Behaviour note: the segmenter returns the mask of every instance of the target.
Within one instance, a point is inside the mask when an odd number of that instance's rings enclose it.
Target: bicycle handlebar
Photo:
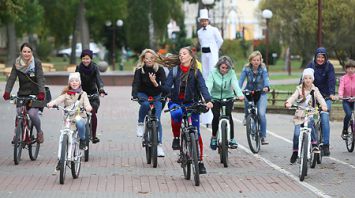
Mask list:
[[[174,108],[164,110],[164,114],[165,113],[177,110],[183,108],[185,108],[186,111],[191,111],[197,113],[204,113],[208,112],[208,109],[205,104],[201,102],[196,102],[198,103],[195,103],[191,105],[185,105],[181,104],[183,105],[172,107]]]

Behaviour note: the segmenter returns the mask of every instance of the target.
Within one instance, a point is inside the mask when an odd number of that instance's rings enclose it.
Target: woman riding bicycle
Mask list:
[[[291,96],[285,103],[285,108],[290,108],[295,101],[300,100],[299,105],[305,107],[311,106],[315,108],[316,101],[320,103],[322,111],[327,111],[327,106],[325,101],[318,89],[313,83],[314,79],[314,69],[308,68],[303,71],[302,80],[302,84],[297,86],[295,92]],[[294,119],[293,119],[295,124],[293,140],[293,152],[289,162],[293,163],[297,160],[298,154],[298,146],[299,142],[300,128],[301,124],[303,124],[304,120],[304,115],[303,110],[299,110],[301,111],[296,111]],[[310,119],[308,125],[312,129],[311,136],[311,142],[314,148],[314,149],[318,149],[317,146],[317,142],[316,133],[314,125],[314,119]]]
[[[355,97],[355,61],[353,60],[349,60],[345,65],[346,74],[341,77],[340,80],[338,93],[340,99],[350,97]],[[354,107],[354,101],[343,100],[343,109],[345,113],[345,116],[343,122],[343,128],[341,137],[345,140],[348,134],[349,123],[351,119],[351,115]]]
[[[132,98],[138,98],[140,106],[138,119],[137,132],[137,137],[142,137],[144,130],[144,118],[148,113],[150,106],[149,107],[148,97],[152,96],[156,102],[154,102],[155,108],[155,114],[158,119],[158,133],[159,131],[158,140],[159,144],[157,148],[158,156],[163,158],[165,155],[162,145],[162,128],[160,120],[162,107],[161,96],[163,91],[166,78],[164,69],[155,60],[159,57],[153,50],[149,49],[144,49],[139,57],[139,59],[134,76],[134,79],[132,85]]]
[[[267,123],[266,119],[267,97],[266,93],[270,90],[269,85],[269,81],[268,72],[262,58],[262,54],[258,51],[253,51],[249,56],[249,64],[245,65],[241,73],[239,81],[239,87],[243,87],[244,80],[247,79],[247,83],[246,84],[245,89],[250,90],[262,90],[263,92],[260,97],[259,101],[257,103],[258,113],[260,121],[261,134],[260,135],[261,139],[261,143],[264,145],[268,144],[268,141],[266,139],[266,127]],[[248,102],[245,97],[245,119],[248,113],[247,110]],[[244,123],[246,121],[243,121],[243,125]]]
[[[206,82],[206,86],[207,86],[212,98],[213,106],[212,111],[213,115],[212,126],[212,134],[210,146],[212,150],[216,150],[217,146],[217,140],[216,136],[218,129],[219,120],[220,114],[220,110],[222,107],[221,103],[217,100],[226,99],[230,99],[236,96],[241,100],[243,100],[244,96],[238,84],[238,81],[234,70],[234,66],[231,59],[227,56],[221,56],[216,65],[214,70],[212,70]],[[238,145],[234,137],[234,124],[232,116],[232,112],[234,101],[230,100],[226,106],[226,114],[229,118],[230,126],[230,139],[229,145],[233,148],[237,148]]]
[[[103,81],[100,76],[100,72],[96,64],[92,60],[93,56],[93,52],[88,49],[84,49],[86,50],[83,50],[80,57],[82,62],[77,66],[75,72],[79,72],[82,84],[81,82],[82,89],[89,95],[98,94],[102,97],[107,94],[105,93]],[[91,121],[92,127],[92,143],[96,143],[100,142],[99,138],[97,138],[97,113],[100,105],[100,101],[99,97],[94,97],[90,98],[90,103],[93,108],[92,113]]]
[[[170,65],[176,66],[170,70],[166,83],[166,90],[170,90],[170,98],[171,100],[168,104],[169,109],[179,106],[183,104],[188,105],[199,101],[201,94],[207,104],[206,103],[207,108],[212,108],[211,97],[205,84],[205,82],[200,71],[197,67],[196,59],[193,55],[192,51],[189,47],[185,47],[180,49],[178,58],[170,58]],[[173,150],[180,150],[180,140],[179,140],[181,124],[182,124],[183,111],[176,110],[171,112],[171,121],[174,139],[172,145]],[[202,139],[200,134],[199,119],[199,114],[192,113],[192,122],[193,126],[197,127],[199,139],[200,152],[200,159],[199,168],[200,174],[206,174],[206,169],[202,161],[203,159],[203,144]]]
[[[80,76],[81,75],[77,72],[73,73],[69,74],[68,86],[64,88],[61,95],[47,104],[47,107],[51,108],[55,105],[57,105],[63,103],[65,108],[70,107],[75,104],[76,101],[79,101],[79,105],[80,107],[84,107],[85,111],[88,112],[92,111],[92,106],[91,106],[86,92],[82,90]],[[76,114],[71,118],[76,120],[75,121],[78,132],[80,139],[79,149],[85,149],[86,145],[86,140],[85,134],[86,126],[85,128],[86,122],[86,118],[87,116],[85,112],[80,112],[79,117],[81,119],[77,119],[77,114]],[[59,170],[59,160],[57,165],[56,170]]]
[[[43,71],[41,62],[33,56],[33,51],[31,46],[27,43],[23,43],[20,48],[20,56],[16,59],[11,71],[10,75],[8,78],[3,96],[5,100],[10,100],[10,94],[13,88],[15,82],[18,77],[19,81],[19,87],[17,95],[21,97],[32,95],[37,95],[37,99],[41,102],[32,102],[32,104],[28,111],[29,116],[31,120],[37,131],[37,142],[42,144],[44,140],[43,133],[41,126],[41,121],[39,115],[39,108],[45,107],[44,101],[45,97],[44,80]],[[20,114],[20,107],[17,107],[17,113]]]

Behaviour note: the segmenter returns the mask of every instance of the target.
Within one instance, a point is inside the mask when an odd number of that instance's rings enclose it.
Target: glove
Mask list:
[[[100,96],[102,94],[107,95],[107,94],[104,89],[100,89],[99,92]]]
[[[8,92],[4,92],[3,96],[4,100],[9,100],[10,98],[10,93]]]
[[[45,96],[44,92],[39,92],[37,96],[37,99],[41,101],[43,101],[45,97]]]

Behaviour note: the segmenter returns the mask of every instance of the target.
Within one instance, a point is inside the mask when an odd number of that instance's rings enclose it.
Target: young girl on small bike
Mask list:
[[[285,108],[291,108],[292,104],[296,101],[300,100],[299,105],[305,107],[311,106],[315,107],[317,101],[319,102],[323,111],[327,111],[327,106],[325,101],[318,89],[313,83],[314,79],[314,69],[308,68],[303,71],[302,80],[302,84],[297,86],[295,92],[291,96],[285,103]],[[304,121],[304,117],[303,110],[296,111],[296,112],[293,120],[295,124],[293,140],[293,152],[289,162],[293,163],[297,160],[298,154],[298,149],[300,130],[301,125]],[[315,149],[317,149],[316,145],[317,141],[316,134],[314,126],[314,120],[310,119],[308,125],[312,129],[311,136],[311,142]]]
[[[354,97],[355,95],[355,61],[353,60],[349,60],[345,65],[346,74],[341,77],[340,80],[339,88],[338,92],[339,96],[340,99],[350,97]],[[354,101],[343,100],[343,109],[345,113],[345,116],[343,122],[343,128],[341,137],[345,140],[348,133],[348,127],[351,116],[354,106]]]
[[[90,112],[92,110],[92,106],[91,106],[86,92],[82,90],[81,85],[80,74],[77,72],[73,73],[69,73],[69,79],[68,86],[64,88],[61,95],[57,98],[48,103],[47,106],[50,108],[56,105],[63,103],[65,108],[70,107],[75,104],[75,102],[79,100],[79,106],[84,108],[86,112]],[[86,127],[85,128],[86,120],[86,116],[87,116],[85,112],[80,112],[80,114],[79,115],[81,119],[76,119],[77,114],[72,116],[75,121],[78,132],[80,139],[79,149],[85,149],[86,145],[85,137],[85,133]]]
[[[244,100],[244,96],[238,84],[238,81],[235,73],[233,64],[231,59],[226,56],[222,56],[217,63],[214,70],[212,70],[206,82],[206,86],[207,86],[212,98],[213,104],[212,113],[213,113],[212,128],[212,134],[210,146],[212,150],[216,150],[217,146],[217,140],[216,136],[218,129],[219,119],[220,115],[221,103],[213,100],[214,99],[227,99],[234,98],[236,95],[240,100]],[[232,115],[232,111],[234,103],[232,99],[226,106],[226,113],[229,117],[230,127],[230,137],[231,139],[229,143],[232,148],[236,148],[238,145],[234,137],[234,127]]]

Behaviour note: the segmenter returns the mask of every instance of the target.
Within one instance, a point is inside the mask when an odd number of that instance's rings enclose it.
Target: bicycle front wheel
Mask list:
[[[151,153],[153,164],[153,168],[156,168],[157,166],[157,154],[158,138],[158,132],[157,123],[156,121],[152,121],[151,126],[152,124],[151,135]]]
[[[36,137],[33,133],[33,125],[32,122],[29,126],[30,131],[29,135],[30,133],[30,144],[28,145],[29,155],[30,159],[33,161],[37,159],[39,152],[40,147],[40,143],[38,143],[36,139],[37,139],[37,135]]]
[[[151,136],[151,130],[152,129],[148,128],[148,124],[146,122],[145,126],[145,130],[144,137],[145,145],[144,143],[145,147],[146,155],[147,164],[151,164],[151,144],[150,140]]]
[[[307,160],[308,148],[308,135],[305,133],[303,133],[303,136],[301,144],[300,162],[299,171],[299,175],[300,181],[303,181],[305,176],[307,175],[307,166],[308,158]]]
[[[351,120],[349,124],[348,135],[345,141],[348,152],[353,152],[354,150],[354,143],[355,145],[354,140],[354,120]]]
[[[258,153],[260,150],[260,135],[259,137],[257,118],[251,114],[250,113],[247,117],[246,122],[246,127],[248,144],[250,148],[250,150],[254,153]]]
[[[15,130],[15,139],[13,140],[14,146],[14,161],[15,165],[18,165],[20,160],[21,160],[22,148],[22,138],[23,130],[22,123],[19,122]]]
[[[73,152],[74,156],[73,157],[73,161],[71,161],[71,169],[72,177],[75,179],[79,177],[81,166],[81,152],[79,148],[78,142],[76,142],[73,146],[74,151]]]
[[[61,145],[61,150],[60,165],[60,172],[59,176],[60,184],[64,184],[65,177],[66,171],[66,166],[68,153],[68,135],[64,134],[63,137]]]
[[[220,153],[221,163],[223,163],[224,167],[228,167],[228,148],[227,131],[227,125],[226,121],[222,121],[221,126],[222,141],[221,144],[221,151]]]
[[[194,178],[194,182],[195,186],[199,186],[200,184],[199,172],[198,157],[198,146],[197,141],[199,141],[195,138],[195,134],[194,133],[190,133],[190,152],[192,159],[192,167]]]
[[[191,160],[188,160],[187,158],[189,150],[188,142],[185,133],[181,132],[181,138],[180,156],[179,161],[180,159],[181,166],[183,169],[184,177],[186,180],[190,180],[191,176]]]

